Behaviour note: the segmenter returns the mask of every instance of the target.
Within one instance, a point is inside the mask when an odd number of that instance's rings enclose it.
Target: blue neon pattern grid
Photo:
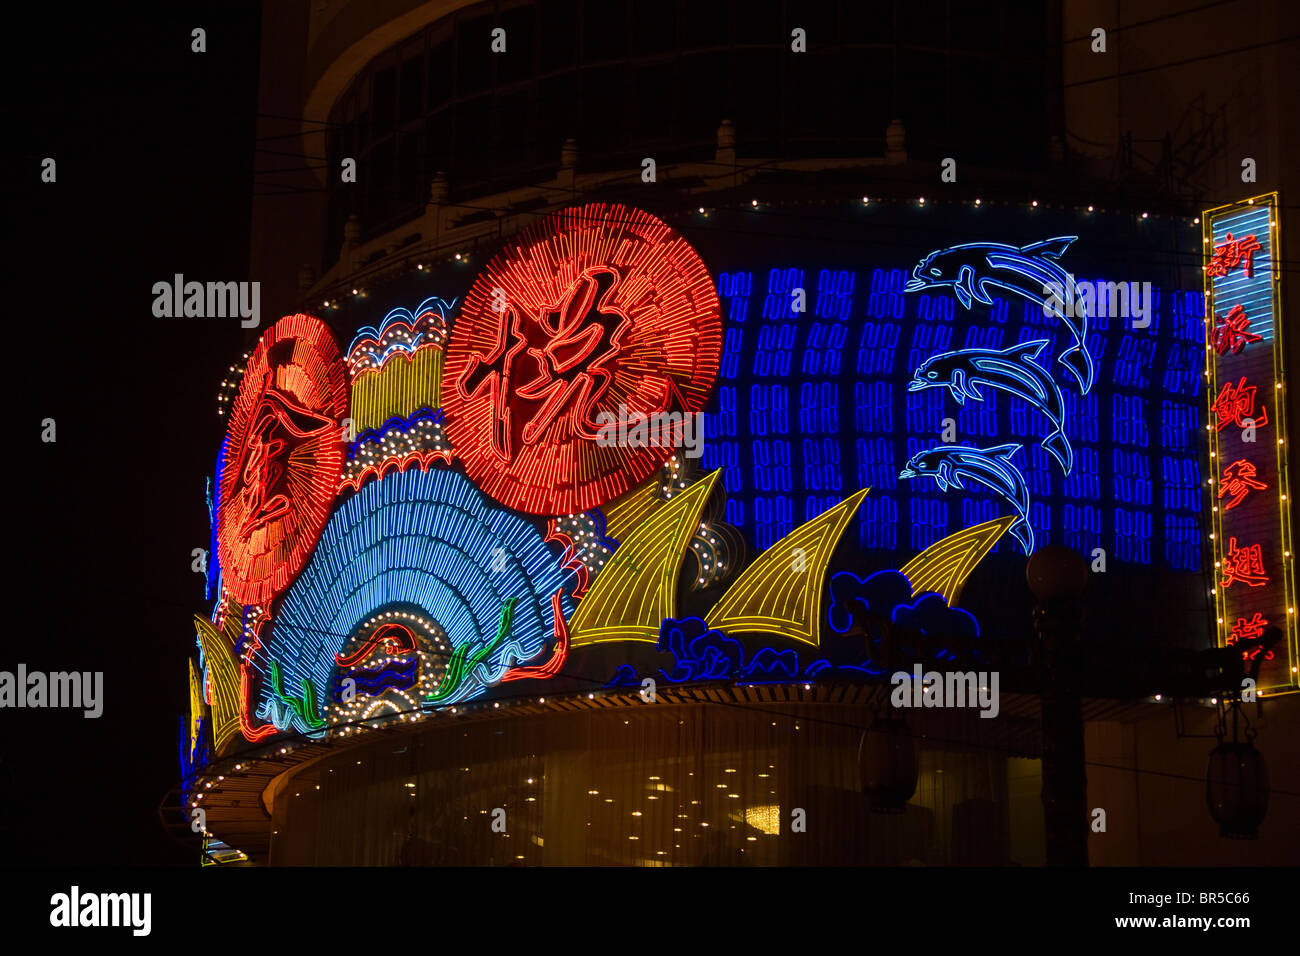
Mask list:
[[[909,457],[940,444],[945,425],[955,427],[956,444],[980,448],[1020,443],[1014,460],[1030,489],[1030,522],[1037,545],[1062,544],[1087,554],[1102,547],[1109,561],[1198,572],[1202,567],[1201,468],[1196,442],[1203,425],[1204,300],[1199,292],[1153,288],[1151,326],[1135,330],[1125,318],[1089,317],[1086,343],[1097,369],[1096,383],[1081,397],[1054,360],[1072,344],[1068,330],[1040,306],[1013,295],[994,298],[992,306],[963,309],[948,291],[904,292],[907,268],[825,269],[799,264],[778,264],[767,268],[719,273],[716,281],[726,327],[719,386],[707,410],[702,468],[721,468],[728,499],[725,518],[743,530],[751,547],[765,549],[800,524],[862,487],[871,486],[855,528],[859,548],[913,554],[963,527],[1013,512],[1004,500],[971,484],[944,492],[932,481],[896,477]],[[1061,385],[1066,434],[1075,454],[1069,475],[1038,443],[1053,427],[1037,407],[987,387],[984,401],[956,402],[945,388],[906,389],[915,369],[930,356],[955,349],[1001,349],[1042,338],[1050,340],[1037,360]],[[1014,540],[1005,536],[994,551],[1020,551]],[[796,289],[804,289],[804,312],[795,311]],[[1081,282],[1106,281],[1110,276],[1079,277]]]

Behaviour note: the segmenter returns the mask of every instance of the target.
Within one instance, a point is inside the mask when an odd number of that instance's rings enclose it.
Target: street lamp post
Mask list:
[[[1026,577],[1038,601],[1034,611],[1034,625],[1039,638],[1039,658],[1041,662],[1042,798],[1045,816],[1046,862],[1048,866],[1088,866],[1087,786],[1084,755],[1084,734],[1080,684],[1082,677],[1082,597],[1087,584],[1089,570],[1083,558],[1066,547],[1050,546],[1036,551],[1027,564]]]

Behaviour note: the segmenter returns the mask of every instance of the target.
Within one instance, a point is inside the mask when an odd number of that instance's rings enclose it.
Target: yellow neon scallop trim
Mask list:
[[[727,633],[775,633],[816,645],[818,641],[821,598],[826,567],[842,533],[870,489],[863,489],[794,530],[761,554],[728,589],[706,617],[709,627]],[[801,559],[802,570],[794,570]]]
[[[721,473],[720,468],[698,481],[666,502],[640,525],[632,529],[596,577],[569,622],[572,646],[619,640],[657,642],[662,620],[676,615],[677,581],[688,544],[699,525],[701,514]]]
[[[439,383],[442,369],[443,353],[441,347],[427,346],[417,350],[413,355],[395,354],[378,370],[364,369],[352,383],[350,394],[350,413],[357,432],[380,426],[393,417],[406,418],[422,407],[437,408],[440,402]]]
[[[231,647],[222,634],[212,623],[203,617],[195,615],[196,629],[212,684],[212,716],[214,748],[217,754],[223,752],[228,741],[239,732],[240,698],[240,672]]]
[[[901,571],[911,584],[914,595],[929,592],[940,593],[950,606],[956,605],[966,578],[983,557],[1017,520],[1015,515],[997,518],[952,534],[932,544],[904,566]]]

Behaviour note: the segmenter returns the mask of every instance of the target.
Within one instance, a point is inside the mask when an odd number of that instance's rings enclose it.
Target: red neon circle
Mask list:
[[[600,415],[617,416],[624,407],[630,431],[638,416],[694,414],[703,407],[720,367],[722,327],[719,303],[709,272],[691,245],[673,229],[647,212],[620,205],[593,204],[562,210],[521,232],[483,269],[467,295],[448,340],[441,387],[446,432],[469,477],[497,502],[527,513],[552,516],[584,511],[609,501],[641,482],[676,451],[670,444],[601,440]]]
[[[291,582],[305,562],[329,517],[345,456],[341,421],[347,414],[348,392],[342,356],[327,326],[315,317],[299,313],[280,320],[263,335],[247,366],[239,391],[232,405],[219,494],[218,550],[223,584],[241,604],[267,604]]]

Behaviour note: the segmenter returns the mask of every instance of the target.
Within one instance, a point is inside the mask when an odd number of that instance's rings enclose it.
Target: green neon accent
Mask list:
[[[270,665],[271,667],[271,678],[272,690],[275,695],[282,700],[287,701],[282,685],[282,675],[278,661],[272,660]]]
[[[308,678],[303,678],[302,683],[303,692],[302,707],[299,714],[305,724],[312,729],[318,729],[325,726],[325,720],[317,716],[316,696],[313,682]]]
[[[271,681],[273,693],[302,720],[307,727],[317,729],[325,726],[325,721],[316,715],[316,697],[313,684],[307,677],[302,680],[303,693],[301,697],[290,697],[284,692],[280,667],[277,661],[271,660]]]
[[[490,657],[492,653],[504,643],[510,632],[517,598],[509,598],[503,606],[496,635],[471,655],[468,644],[459,646],[454,650],[443,678],[433,693],[426,695],[425,700],[432,703],[440,703],[452,698],[475,670]]]

